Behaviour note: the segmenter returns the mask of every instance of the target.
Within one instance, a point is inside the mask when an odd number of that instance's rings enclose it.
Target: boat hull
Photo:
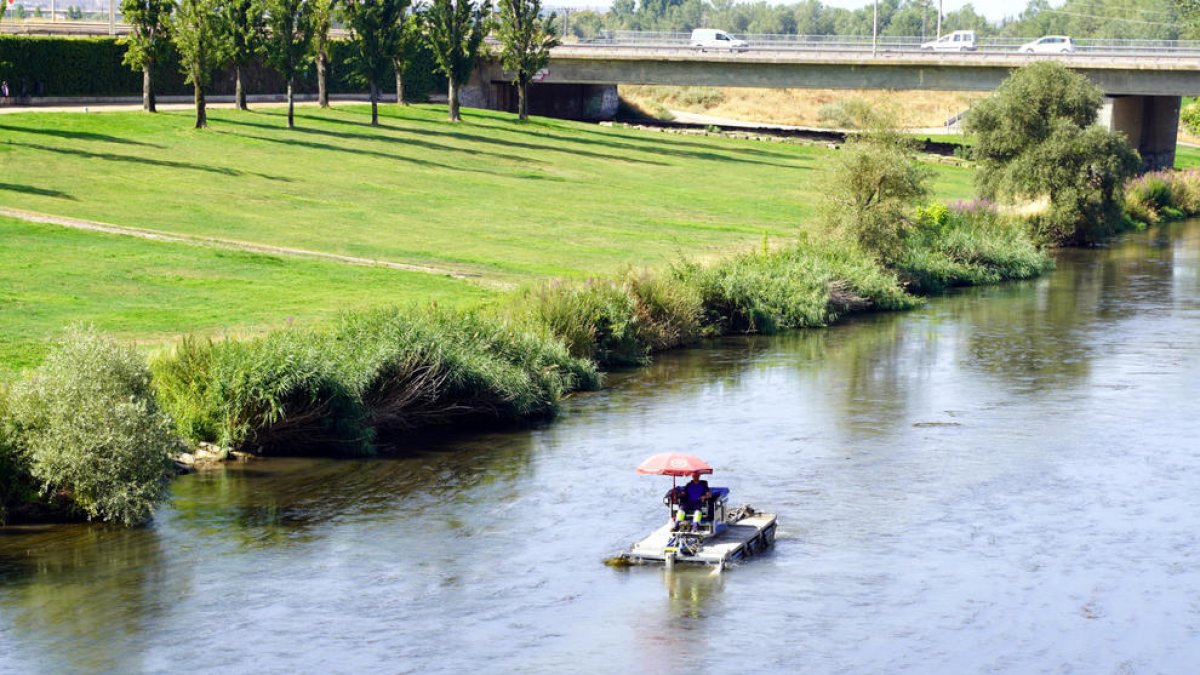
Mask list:
[[[758,513],[731,523],[720,533],[703,539],[700,547],[692,556],[671,550],[672,523],[666,524],[632,547],[623,557],[630,562],[645,564],[676,564],[725,566],[766,550],[773,544],[778,521],[774,514]]]

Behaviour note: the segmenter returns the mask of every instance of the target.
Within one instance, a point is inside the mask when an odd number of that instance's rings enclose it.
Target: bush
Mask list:
[[[565,343],[570,354],[577,358],[588,358],[605,367],[638,365],[646,363],[649,351],[647,346],[639,337],[639,321],[634,300],[619,283],[612,280],[594,279],[582,283],[549,282],[529,289],[518,299],[518,304],[525,307],[529,317],[536,323],[546,327],[550,333]]]
[[[1126,184],[1124,210],[1126,217],[1135,222],[1152,225],[1164,220],[1174,220],[1200,213],[1200,173],[1193,170],[1187,171],[1161,171],[1148,173],[1133,179]]]
[[[821,107],[818,112],[818,121],[829,126],[844,129],[860,129],[870,127],[870,121],[875,114],[872,105],[866,100],[859,98],[850,98],[829,103]]]
[[[73,38],[0,35],[0,78],[8,81],[14,95],[69,97],[96,96],[141,96],[142,74],[121,63],[127,48],[112,38]],[[434,73],[432,53],[422,45],[405,68],[404,84],[407,100],[425,100],[433,91],[445,91],[445,78]],[[348,63],[353,47],[345,40],[333,40],[330,44],[328,82],[330,93],[360,93],[366,90]],[[176,54],[172,54],[155,68],[155,90],[158,95],[191,95],[192,89],[183,81]],[[249,93],[282,93],[286,87],[280,76],[260,61],[255,61],[242,70]],[[210,94],[232,94],[234,85],[233,71],[228,67],[215,75]],[[308,68],[298,82],[298,92],[316,93],[315,68]],[[394,75],[388,73],[384,83],[394,81]]]
[[[741,333],[773,333],[784,329],[823,326],[847,312],[869,309],[899,309],[913,306],[913,299],[905,295],[895,278],[857,250],[838,245],[803,242],[774,251],[763,250],[747,253],[711,266],[703,266],[693,262],[684,262],[674,267],[675,278],[696,288],[702,303],[702,320],[710,334]]]
[[[168,417],[159,411],[150,384],[150,373],[143,360],[130,347],[119,345],[88,330],[71,329],[51,351],[42,365],[13,388],[8,417],[9,443],[15,445],[18,457],[46,498],[64,500],[89,518],[132,524],[149,519],[155,506],[167,497],[166,476],[171,468],[171,454],[179,448]]]
[[[918,293],[938,292],[950,287],[994,283],[1005,280],[1032,278],[1051,268],[1053,264],[1050,257],[1036,247],[1024,224],[1014,218],[1000,215],[987,200],[956,204],[952,209],[936,203],[917,209],[916,228],[907,236],[903,256],[896,262],[896,268],[911,291]]]
[[[327,336],[296,329],[284,329],[251,340],[214,342],[185,341],[172,353],[155,360],[156,386],[166,408],[179,415],[178,429],[191,440],[216,443],[228,448],[252,450],[261,454],[304,454],[329,451],[337,455],[362,455],[372,453],[371,436],[363,423],[364,412],[358,399],[339,376],[335,355]]]
[[[549,416],[556,412],[559,400],[568,392],[599,386],[599,377],[592,363],[572,358],[560,342],[497,318],[453,312],[405,312],[395,309],[343,316],[331,337],[342,357],[339,367],[346,381],[363,402],[371,427],[388,434],[460,420],[510,421]]]
[[[635,328],[638,341],[651,353],[691,344],[700,338],[702,328],[700,320],[703,307],[699,293],[694,287],[680,283],[674,279],[645,271],[637,272],[630,271],[625,277],[625,286],[634,303]]]
[[[1200,135],[1200,104],[1192,103],[1183,108],[1180,115],[1180,120],[1186,131],[1193,136]]]

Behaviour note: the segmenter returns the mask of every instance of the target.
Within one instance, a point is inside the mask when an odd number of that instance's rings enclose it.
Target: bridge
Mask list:
[[[992,91],[1016,68],[1039,59],[1054,59],[1089,78],[1106,96],[1099,123],[1124,132],[1141,154],[1146,169],[1170,167],[1174,162],[1181,96],[1200,94],[1200,43],[1142,44],[1083,44],[1075,53],[1048,55],[1019,53],[1014,46],[982,44],[978,51],[955,53],[921,52],[918,43],[871,44],[842,38],[837,44],[798,42],[757,44],[751,35],[751,50],[739,53],[700,52],[684,43],[611,42],[563,45],[552,51],[552,61],[530,93],[531,113],[590,119],[612,118],[616,111],[618,84],[783,88]],[[515,109],[515,95],[511,90],[510,77],[493,61],[480,68],[464,103],[488,108]]]

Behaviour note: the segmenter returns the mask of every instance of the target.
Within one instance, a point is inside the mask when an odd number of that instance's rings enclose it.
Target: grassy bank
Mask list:
[[[905,236],[900,263],[886,267],[852,241],[800,227],[821,197],[814,181],[831,149],[613,130],[548,121],[518,127],[497,115],[481,114],[471,125],[451,126],[431,119],[432,109],[403,111],[382,130],[366,128],[353,110],[314,113],[311,123],[357,127],[344,141],[357,151],[313,147],[312,134],[335,135],[331,129],[294,133],[265,128],[247,138],[241,127],[280,122],[277,115],[228,113],[229,131],[183,132],[163,124],[174,117],[80,116],[21,117],[6,127],[17,139],[0,145],[7,172],[0,189],[22,208],[143,228],[120,235],[2,219],[6,321],[18,327],[1,353],[10,368],[35,362],[46,338],[66,322],[89,322],[106,332],[147,342],[197,332],[146,360],[91,329],[69,331],[42,365],[0,395],[0,505],[28,517],[84,516],[135,522],[150,514],[164,455],[203,442],[261,454],[367,455],[398,434],[433,425],[515,423],[552,416],[565,394],[599,385],[599,370],[644,363],[650,354],[720,335],[823,326],[851,312],[910,308],[922,301],[911,292],[1034,276],[1050,265],[1016,223],[989,210],[929,207]],[[111,466],[140,470],[137,503],[126,503],[117,474],[95,483],[79,463]],[[424,139],[400,144],[391,134],[407,125],[428,125],[423,138],[441,135],[464,145],[431,154]],[[969,192],[967,171],[938,166],[935,189],[944,198]],[[435,267],[424,272],[312,258],[315,251]],[[128,163],[118,175],[77,175],[107,162]],[[248,242],[303,250],[269,252],[238,250]],[[104,420],[108,408],[122,411],[122,425],[109,430]],[[559,184],[535,200],[536,190],[551,173]],[[146,229],[187,240],[145,239]],[[155,211],[145,191],[173,205]],[[94,147],[117,144],[137,158]],[[330,162],[329,152],[345,152],[345,161]],[[146,135],[128,130],[150,124]]]
[[[764,235],[781,242],[798,235],[820,198],[815,180],[831,150],[826,148],[652,133],[553,120],[520,125],[504,114],[470,110],[465,125],[449,125],[440,106],[386,107],[382,128],[369,127],[366,107],[352,106],[325,111],[306,107],[293,134],[284,129],[283,111],[211,111],[212,130],[195,132],[186,113],[11,114],[0,117],[0,206],[160,231],[425,265],[471,274],[468,281],[382,269],[361,268],[286,256],[254,254],[0,221],[0,275],[5,301],[0,308],[7,329],[0,338],[0,379],[36,362],[45,351],[40,347],[69,322],[91,322],[124,338],[153,341],[185,333],[254,333],[292,321],[323,321],[338,311],[433,300],[444,305],[472,304],[501,290],[548,278],[576,278],[613,273],[625,266],[664,268],[683,255],[710,260],[756,245]],[[939,165],[934,191],[946,201],[970,196],[970,172]]]

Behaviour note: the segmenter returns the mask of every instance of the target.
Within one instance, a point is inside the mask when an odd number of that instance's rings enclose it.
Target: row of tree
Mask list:
[[[703,27],[720,28],[740,34],[773,34],[871,36],[875,27],[875,3],[867,2],[855,10],[825,5],[819,0],[808,0],[787,4],[772,4],[764,1],[735,3],[731,0],[614,0],[611,11],[603,14],[591,11],[571,12],[566,19],[566,32],[581,38],[596,37],[602,30],[633,30],[684,32]],[[1059,7],[1052,7],[1049,0],[1029,0],[1025,11],[992,23],[969,3],[941,16],[940,31],[974,30],[982,36],[1035,37],[1050,34],[1067,34],[1076,38],[1173,39],[1200,39],[1197,23],[1189,20],[1189,8],[1200,6],[1199,0],[1067,0]],[[885,36],[932,38],[938,30],[939,3],[935,0],[878,0],[878,34]]]
[[[294,128],[294,93],[296,80],[311,67],[316,68],[319,106],[328,107],[327,73],[329,60],[330,28],[336,17],[349,29],[354,50],[352,64],[363,84],[369,87],[373,125],[378,125],[378,104],[384,77],[394,68],[398,103],[405,104],[402,79],[405,66],[421,43],[428,47],[438,68],[449,80],[449,120],[460,120],[460,92],[485,48],[484,37],[494,30],[500,45],[500,60],[518,87],[520,119],[527,119],[527,88],[534,75],[549,62],[549,50],[558,44],[555,15],[542,16],[541,0],[501,0],[495,13],[486,2],[475,0],[431,0],[428,5],[406,0],[121,0],[123,16],[132,29],[125,39],[125,63],[143,73],[143,108],[155,112],[154,70],[175,49],[186,81],[194,88],[197,128],[206,128],[205,92],[216,69],[232,65],[235,75],[235,98],[238,109],[247,109],[242,70],[260,56],[285,79],[288,105],[287,125]]]

